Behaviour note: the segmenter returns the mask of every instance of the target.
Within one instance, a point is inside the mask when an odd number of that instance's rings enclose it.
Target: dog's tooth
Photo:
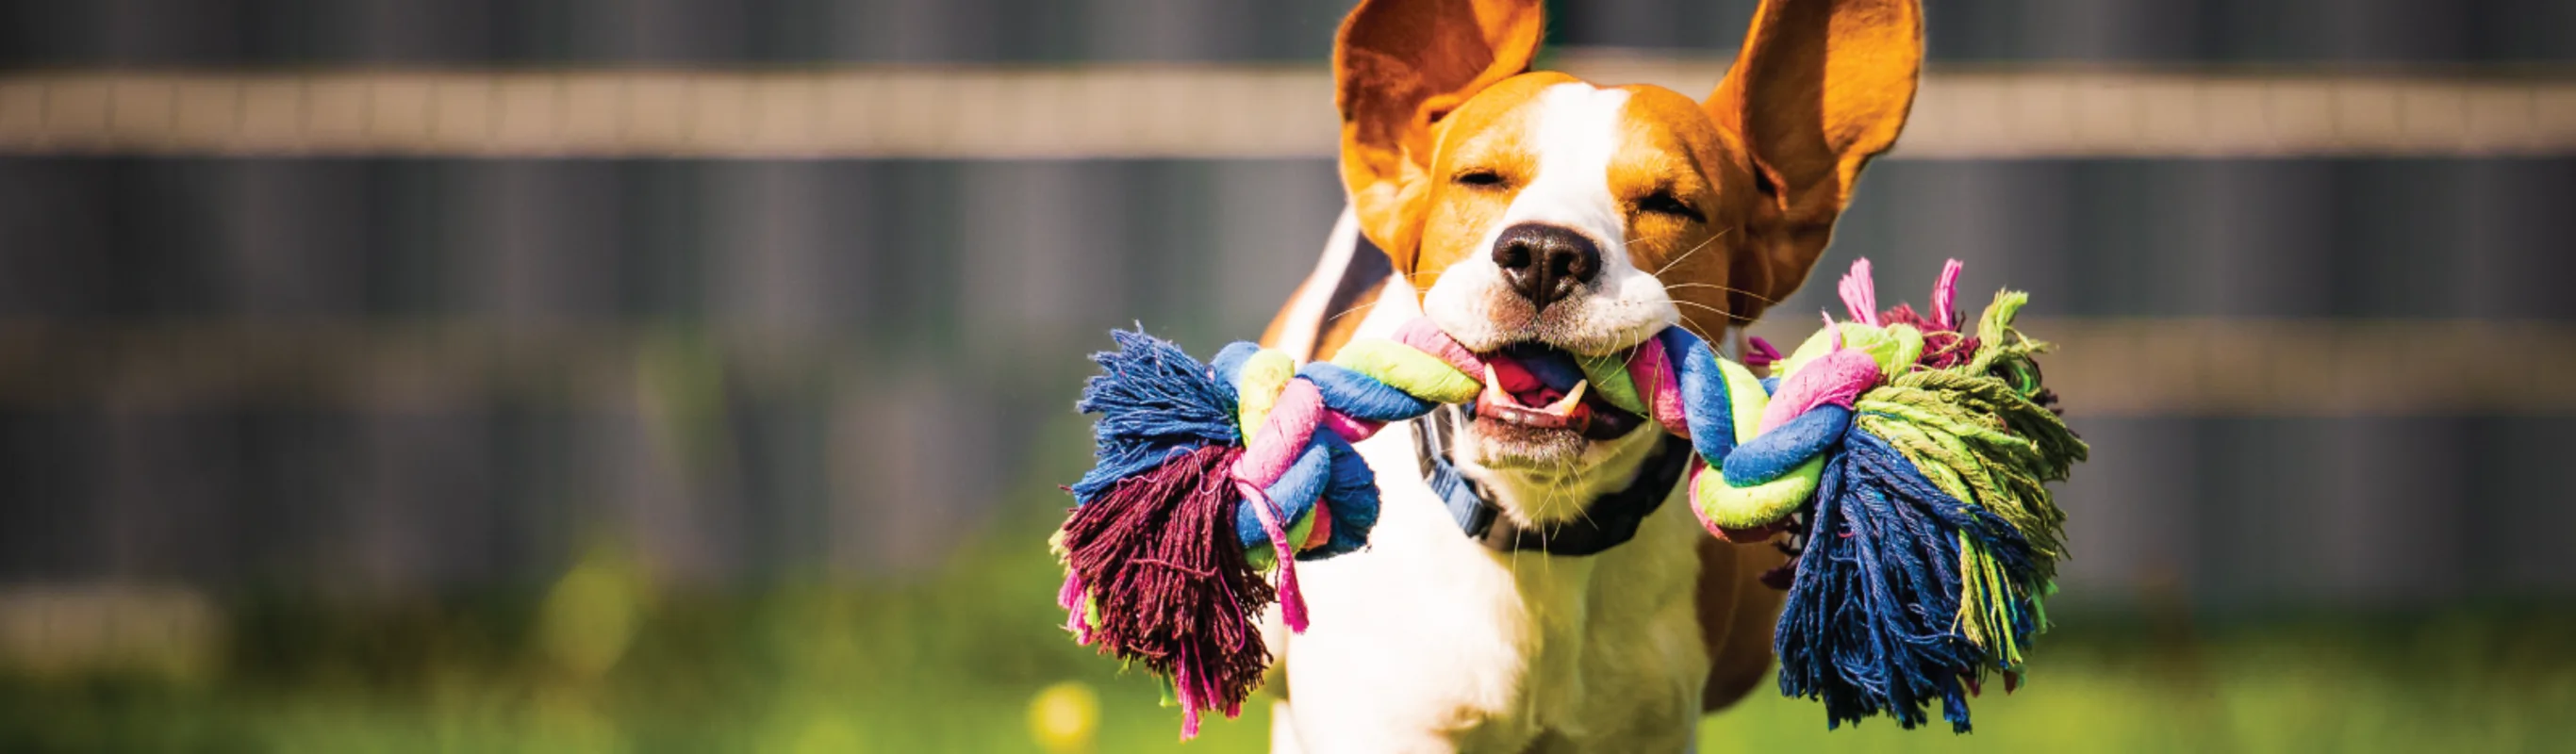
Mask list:
[[[1588,380],[1580,381],[1564,396],[1540,410],[1544,412],[1558,416],[1570,416],[1576,407],[1579,406],[1588,386]]]
[[[1478,403],[1495,406],[1519,406],[1518,401],[1502,388],[1494,367],[1489,364],[1484,366],[1484,391]]]

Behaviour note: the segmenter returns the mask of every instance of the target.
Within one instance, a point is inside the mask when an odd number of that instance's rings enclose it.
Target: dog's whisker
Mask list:
[[[1675,289],[1703,288],[1714,289],[1730,293],[1737,293],[1761,299],[1765,304],[1774,305],[1778,303],[1747,290],[1718,284],[1687,281],[1663,284],[1668,292]]]
[[[1727,321],[1732,322],[1734,318],[1733,313],[1726,310],[1704,304],[1675,299],[1675,304],[1694,306],[1704,310],[1724,317]],[[1683,315],[1686,319],[1688,315]]]
[[[1734,314],[1726,309],[1697,302],[1693,302],[1676,300],[1676,304],[1693,306],[1714,313],[1727,316],[1731,319]]]
[[[1732,232],[1732,227],[1714,234],[1673,259],[1669,260],[1652,274],[1658,277],[1695,253]]]
[[[1681,299],[1672,295],[1675,290],[1698,288],[1712,289],[1731,294],[1739,294],[1761,301],[1766,307],[1775,306],[1781,303],[1747,290],[1715,284],[1691,282],[1665,284],[1665,291],[1667,298],[1681,304]]]

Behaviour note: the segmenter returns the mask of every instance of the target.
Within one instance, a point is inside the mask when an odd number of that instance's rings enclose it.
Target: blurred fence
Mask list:
[[[1310,66],[1119,65],[1035,69],[870,67],[788,72],[626,71],[346,71],[250,74],[115,72],[36,73],[0,79],[0,152],[284,156],[405,155],[499,157],[888,158],[957,159],[1330,157],[1339,145],[1329,72]],[[2251,73],[1962,68],[1934,71],[1925,81],[1896,159],[2323,157],[2390,155],[2548,155],[2576,151],[2576,78],[2537,75]],[[1700,95],[1724,74],[1725,60],[1593,53],[1558,55],[1555,66],[1596,81],[1650,83]]]
[[[986,62],[1323,60],[1349,0],[331,0],[12,0],[0,4],[0,64],[19,66],[308,66],[461,64],[770,65],[822,62]],[[2446,65],[2565,62],[2576,58],[2576,7],[2556,0],[1996,0],[1933,0],[1926,15],[1931,54],[1940,62],[2157,63]],[[1597,0],[1550,3],[1550,40],[1560,45],[1703,50],[1735,48],[1758,0]]]
[[[1341,204],[1322,54],[1343,3],[657,2],[653,3],[125,2],[0,4],[0,216],[0,582],[127,581],[365,593],[517,584],[557,573],[587,541],[627,541],[669,578],[716,585],[926,568],[983,521],[1030,513],[1082,460],[1071,396],[1106,328],[1139,321],[1202,352],[1257,330],[1310,263]],[[1934,2],[1934,69],[1904,143],[1871,171],[1821,270],[1869,255],[1899,292],[1953,255],[1970,262],[1970,284],[2034,290],[2033,331],[2066,345],[2048,364],[2097,455],[2064,493],[2076,520],[2068,598],[2110,604],[2178,596],[2231,610],[2576,597],[2576,556],[2550,536],[2576,528],[2576,503],[2554,471],[2576,438],[2576,212],[2576,38],[2563,3]],[[1700,48],[1640,54],[1571,46],[1553,57],[1563,68],[1698,92],[1713,84],[1751,2],[1567,4],[1554,33],[1565,43]],[[1788,333],[1830,297],[1812,288],[1778,309]]]

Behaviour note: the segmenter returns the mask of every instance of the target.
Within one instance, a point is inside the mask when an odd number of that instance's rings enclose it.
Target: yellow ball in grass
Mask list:
[[[1050,685],[1037,693],[1031,700],[1028,717],[1031,733],[1035,741],[1048,751],[1057,754],[1074,754],[1091,751],[1099,717],[1099,700],[1093,689],[1082,682],[1069,680]]]

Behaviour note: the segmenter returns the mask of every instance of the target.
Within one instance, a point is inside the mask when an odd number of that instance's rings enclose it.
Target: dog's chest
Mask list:
[[[1444,750],[1478,751],[1581,750],[1675,750],[1684,747],[1696,718],[1707,662],[1692,604],[1696,527],[1683,505],[1666,504],[1645,522],[1635,540],[1595,556],[1565,557],[1492,551],[1463,536],[1425,485],[1405,474],[1414,468],[1410,438],[1399,426],[1359,448],[1381,475],[1382,515],[1368,551],[1301,567],[1314,625],[1286,646],[1289,692],[1299,735],[1309,751]]]

